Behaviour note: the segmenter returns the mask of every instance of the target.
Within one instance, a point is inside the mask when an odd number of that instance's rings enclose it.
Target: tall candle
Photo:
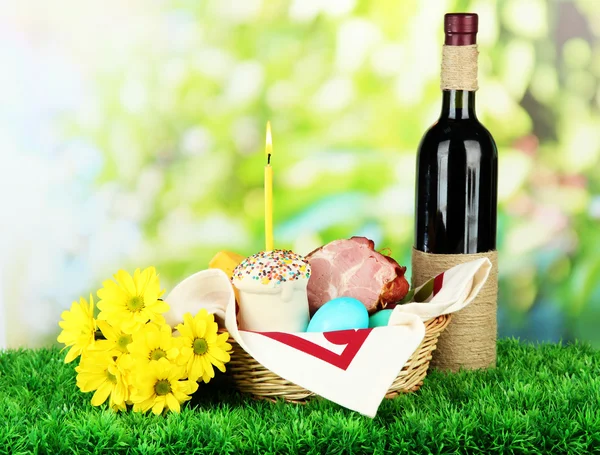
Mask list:
[[[272,148],[272,143],[270,122],[267,122],[266,143],[265,151],[267,163],[264,170],[264,182],[265,204],[265,250],[269,251],[273,250],[273,187],[273,172],[271,164]]]

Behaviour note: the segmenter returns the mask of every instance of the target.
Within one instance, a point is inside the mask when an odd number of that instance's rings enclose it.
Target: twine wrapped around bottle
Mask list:
[[[431,278],[445,271],[458,264],[486,256],[492,263],[492,269],[486,282],[473,302],[465,308],[453,314],[452,320],[445,331],[441,334],[431,362],[431,367],[443,370],[457,371],[461,368],[468,369],[483,369],[496,367],[497,315],[498,273],[497,251],[474,254],[431,254],[422,252],[413,248],[412,259],[412,285],[413,289],[421,285]]]
[[[478,73],[478,54],[477,45],[468,45],[460,46],[444,45],[442,55],[441,90],[459,90],[476,91],[478,88],[477,71]]]

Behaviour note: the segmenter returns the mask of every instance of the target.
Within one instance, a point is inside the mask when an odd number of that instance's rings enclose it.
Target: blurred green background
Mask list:
[[[1,346],[38,346],[53,343],[60,314],[72,301],[95,290],[117,270],[156,265],[166,290],[188,275],[205,268],[213,254],[224,248],[248,255],[263,248],[263,180],[265,123],[272,120],[276,246],[303,253],[334,239],[364,234],[409,267],[413,232],[415,152],[422,134],[440,113],[439,75],[444,13],[470,11],[480,14],[478,114],[499,146],[499,233],[500,271],[499,334],[533,341],[586,340],[600,347],[600,235],[600,83],[600,2],[596,0],[379,0],[263,0],[88,1],[61,0],[50,5],[32,1],[3,3],[0,9],[0,57],[6,66],[0,78],[0,146],[3,160],[0,307]]]

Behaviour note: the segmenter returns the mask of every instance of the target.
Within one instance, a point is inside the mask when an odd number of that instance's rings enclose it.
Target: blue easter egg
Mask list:
[[[307,332],[325,332],[354,329],[360,329],[367,328],[369,324],[369,317],[367,309],[359,300],[349,297],[338,297],[326,303],[318,309],[311,319],[307,328]]]
[[[389,309],[384,309],[375,313],[369,317],[369,328],[380,327],[387,326],[389,322],[390,317],[393,310]]]

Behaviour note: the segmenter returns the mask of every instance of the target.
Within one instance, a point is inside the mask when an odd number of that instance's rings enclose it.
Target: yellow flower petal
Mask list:
[[[224,363],[226,363],[230,361],[230,354],[222,350],[218,349],[210,349],[208,353],[208,356],[213,358]]]
[[[170,309],[170,305],[164,301],[158,300],[154,299],[156,300],[154,300],[147,304],[147,307],[152,309],[153,312],[160,313],[165,313],[169,311]]]
[[[201,359],[203,363],[203,367],[205,372],[212,378],[215,376],[214,370],[212,365],[205,355]]]
[[[115,340],[119,337],[117,332],[107,321],[103,320],[99,320],[97,323],[98,327],[102,333],[104,337],[108,340]]]
[[[90,378],[85,380],[85,383],[80,386],[80,390],[85,393],[97,390],[100,386],[106,382],[106,377],[98,376],[91,376]]]
[[[198,383],[196,381],[192,381],[188,380],[187,382],[186,380],[187,393],[191,395],[197,391],[199,387]]]
[[[114,388],[111,397],[115,402],[116,403],[123,403],[127,397],[128,393],[127,394],[127,389],[124,384],[117,384]]]
[[[219,362],[223,363],[227,363],[231,360],[231,356],[226,352],[218,349],[212,349],[212,350],[208,352],[207,357],[210,359],[211,363]]]
[[[187,323],[185,324],[179,324],[176,326],[176,330],[178,330],[181,335],[181,337],[184,337],[190,339],[191,344],[191,340],[195,338],[192,328],[192,323],[188,324]]]
[[[217,343],[222,343],[227,342],[230,336],[228,332],[224,332],[217,335]]]
[[[99,406],[104,403],[110,394],[112,390],[111,384],[106,380],[96,391],[90,403],[94,406]]]
[[[208,329],[204,338],[208,345],[215,345],[217,341],[217,334],[215,333],[211,333],[210,329],[209,331]]]
[[[194,320],[192,315],[190,315],[192,314],[188,312],[184,314],[184,323],[186,327],[190,327],[193,326],[193,322]]]
[[[107,303],[112,303],[117,304],[124,305],[130,297],[127,293],[125,289],[121,287],[115,282],[111,280],[107,280],[102,283],[103,287],[97,291],[97,295],[100,300],[97,305],[100,310],[104,310]]]
[[[146,332],[146,346],[151,350],[158,348],[161,344],[160,334],[157,332],[153,330],[149,330],[147,331]]]
[[[170,393],[166,395],[166,403],[169,409],[174,412],[179,413],[180,411],[180,405],[179,401],[175,398],[173,394]]]
[[[69,363],[76,359],[80,354],[81,353],[81,349],[75,346],[74,346],[70,348],[68,353],[64,361],[65,363]]]
[[[137,295],[136,289],[136,285],[133,279],[130,274],[123,270],[119,270],[114,276],[118,284],[120,284],[121,288],[127,292],[128,296],[133,296]]]
[[[141,294],[144,287],[145,287],[145,283],[141,283],[141,273],[140,268],[136,268],[134,272],[133,278],[135,289],[135,290],[132,295],[136,295]],[[146,273],[144,273],[143,281],[147,281],[148,278]]]
[[[188,365],[188,377],[192,380],[196,381],[200,377],[204,374],[203,364],[201,358],[197,356],[193,356],[190,363]]]
[[[206,333],[206,324],[205,320],[201,319],[197,317],[197,318],[194,319],[194,323],[193,327],[195,334],[197,338],[204,338]]]
[[[223,373],[227,372],[226,371],[226,369],[224,363],[217,361],[212,361],[213,365],[217,368]]]
[[[156,401],[152,407],[152,412],[157,415],[161,414],[164,408],[165,404],[165,399],[161,397],[156,399]]]
[[[139,322],[135,320],[127,319],[129,320],[124,320],[121,324],[121,329],[124,333],[128,334],[132,334],[139,330],[144,324],[143,322]]]

